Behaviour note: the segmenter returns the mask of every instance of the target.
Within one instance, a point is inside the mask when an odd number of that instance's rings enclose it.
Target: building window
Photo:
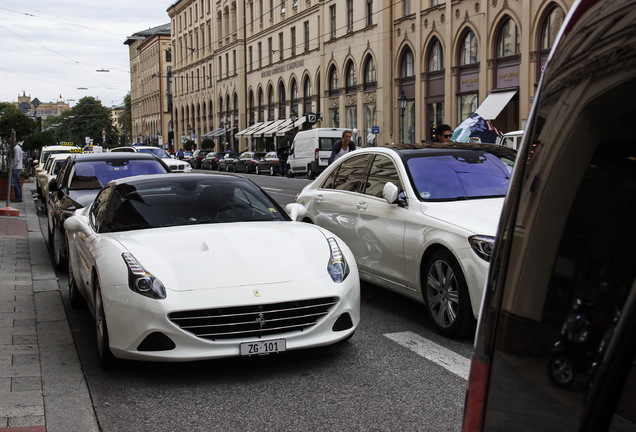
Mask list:
[[[515,55],[519,53],[519,36],[516,24],[511,18],[506,18],[502,25],[501,25],[498,37],[497,50],[497,58],[500,58]]]
[[[471,93],[467,94],[462,94],[458,96],[458,115],[457,124],[459,124],[470,117],[471,114],[474,113],[477,108],[478,97],[478,93]]]
[[[411,14],[411,1],[409,0],[403,0],[403,16],[407,16]]]
[[[233,57],[233,75],[236,75],[237,71],[237,59],[236,50],[234,50],[232,51]]]
[[[377,110],[375,104],[368,104],[364,106],[364,129],[366,133],[364,134],[363,138],[365,142],[366,146],[377,146],[377,135],[372,132],[373,126],[377,126]]]
[[[284,57],[284,36],[283,32],[280,32],[279,35],[279,61],[283,61]]]
[[[337,108],[330,108],[329,110],[329,114],[330,126],[334,128],[338,128],[340,124],[339,119],[339,109]]]
[[[274,94],[273,87],[270,86],[268,90],[268,120],[275,120],[274,99]]]
[[[364,90],[371,90],[377,88],[377,75],[376,70],[375,63],[371,55],[368,55],[364,65],[364,83],[363,81]]]
[[[554,6],[550,11],[544,21],[543,26],[541,31],[540,50],[544,50],[548,51],[552,48],[564,19],[564,12],[559,6]]]
[[[353,0],[347,0],[347,32],[351,33],[353,30],[354,17],[353,10]]]
[[[291,84],[291,93],[290,97],[291,101],[291,112],[295,112],[298,116],[299,111],[298,110],[298,89],[296,80],[294,79]]]
[[[366,9],[366,25],[369,26],[373,25],[373,0],[367,0]]]
[[[477,40],[473,31],[469,30],[465,34],[461,44],[460,45],[460,65],[465,65],[476,64],[478,61],[478,49]]]
[[[356,90],[356,78],[355,67],[352,61],[349,61],[345,70],[345,75],[346,79],[345,84],[345,93],[354,93]]]
[[[258,121],[263,123],[264,119],[264,95],[262,89],[258,89]]]
[[[260,26],[264,25],[263,24],[263,17],[264,13],[263,4],[263,0],[259,0],[259,2],[260,18],[259,16]]]
[[[347,106],[345,111],[346,115],[346,128],[352,130],[357,127],[357,107],[354,105],[350,106]]]
[[[332,66],[329,73],[329,96],[337,96],[339,91],[338,86],[339,85],[338,80],[338,75],[337,70],[335,66]]]
[[[414,60],[412,52],[410,48],[406,48],[405,54],[403,54],[400,71],[400,77],[403,78],[414,77]]]
[[[249,91],[248,100],[248,111],[249,125],[253,125],[255,122],[254,100],[254,95],[252,90]]]
[[[312,112],[311,100],[312,98],[311,85],[310,80],[307,76],[304,81],[303,88],[303,106],[304,114]]]
[[[336,7],[337,6],[333,5],[329,7],[330,13],[330,38],[335,40],[336,36]]]
[[[253,53],[252,46],[250,46],[249,48],[248,46],[248,51],[249,67],[249,71],[252,72],[253,70]]]
[[[310,45],[309,44],[310,39],[309,28],[309,21],[305,21],[304,24],[304,52],[308,52],[309,50]]]
[[[169,49],[165,51],[165,61],[167,62],[171,62],[172,60],[172,54],[171,49]]]
[[[258,42],[258,67],[261,68],[262,68],[262,43],[260,42]]]
[[[429,53],[428,70],[429,72],[433,72],[442,71],[444,68],[443,53],[440,41],[437,39],[435,39],[432,44],[430,54]]]
[[[253,29],[254,19],[254,5],[251,1],[249,5],[250,21],[250,28]]]
[[[225,53],[226,73],[226,78],[229,77],[229,53]]]
[[[281,83],[279,87],[279,119],[284,119],[287,117],[286,112],[286,97],[284,85]]]
[[[269,5],[270,3],[270,21],[273,21],[274,17],[274,0],[270,0]]]
[[[273,48],[273,44],[271,36],[269,39],[268,37],[268,50],[269,56],[268,54],[269,59],[269,63],[270,65],[273,64],[273,52],[274,54]]]
[[[293,27],[290,29],[291,37],[291,56],[295,56],[296,54],[296,29],[297,28]]]

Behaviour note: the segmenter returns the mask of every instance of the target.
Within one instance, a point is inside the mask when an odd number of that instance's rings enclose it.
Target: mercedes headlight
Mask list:
[[[469,237],[469,242],[471,247],[479,257],[488,262],[489,262],[492,254],[494,245],[495,237],[493,236],[478,235],[474,235]]]

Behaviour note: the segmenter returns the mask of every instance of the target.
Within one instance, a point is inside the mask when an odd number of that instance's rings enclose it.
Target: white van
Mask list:
[[[523,136],[524,130],[517,130],[519,131],[514,131],[504,134],[502,140],[500,144],[518,151]]]
[[[308,130],[299,131],[296,135],[290,149],[290,152],[287,163],[287,176],[291,178],[296,175],[302,174],[306,174],[308,179],[313,179],[327,167],[329,158],[334,144],[337,140],[341,139],[345,128],[316,128]]]

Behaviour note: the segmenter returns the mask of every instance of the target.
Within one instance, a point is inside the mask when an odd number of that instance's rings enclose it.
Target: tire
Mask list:
[[[274,166],[272,165],[270,165],[269,171],[269,175],[272,176],[276,175],[275,174]]]
[[[428,315],[437,331],[445,337],[456,338],[467,336],[475,326],[475,321],[472,310],[465,278],[458,263],[448,250],[439,250],[432,255],[427,262],[422,273],[422,289]]]
[[[287,178],[292,178],[294,177],[294,173],[292,171],[289,166],[287,166],[286,175]]]
[[[85,302],[83,298],[80,293],[74,278],[72,267],[69,259],[68,272],[68,279],[69,297],[71,306],[76,309],[80,309],[85,306]]]
[[[314,180],[316,177],[315,173],[312,171],[311,167],[308,167],[307,170],[307,179],[312,180]]]
[[[226,164],[225,169],[226,167],[226,172],[230,172],[230,168],[228,164]]]
[[[65,242],[66,240],[60,231],[54,227],[53,230],[53,244],[52,248],[53,256],[54,266],[56,270],[63,270],[67,268],[67,257],[62,256],[62,252],[61,245],[63,241]]]
[[[95,295],[95,320],[96,336],[97,350],[99,363],[102,368],[107,368],[113,365],[115,361],[115,358],[110,350],[108,328],[104,310],[101,289],[95,275],[94,287]]]
[[[260,175],[261,173],[258,165],[256,165],[255,168],[255,173],[256,175]]]
[[[550,379],[556,386],[563,388],[567,388],[571,387],[575,379],[574,367],[571,359],[563,353],[555,353],[550,356],[547,367],[547,372]]]

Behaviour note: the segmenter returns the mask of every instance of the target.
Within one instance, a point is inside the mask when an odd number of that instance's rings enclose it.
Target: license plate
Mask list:
[[[277,339],[273,340],[255,342],[240,343],[240,355],[244,356],[261,355],[267,355],[273,353],[283,352],[286,351],[286,339]]]

